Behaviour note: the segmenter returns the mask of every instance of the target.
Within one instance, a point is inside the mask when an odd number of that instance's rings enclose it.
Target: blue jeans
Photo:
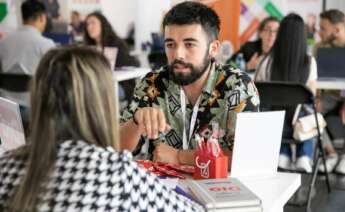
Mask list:
[[[310,158],[314,157],[313,156],[313,139],[310,139],[305,141],[302,143],[300,143],[296,144],[296,157],[307,156]],[[291,158],[292,154],[290,144],[288,143],[282,143],[281,145],[280,154],[282,154],[286,155]]]

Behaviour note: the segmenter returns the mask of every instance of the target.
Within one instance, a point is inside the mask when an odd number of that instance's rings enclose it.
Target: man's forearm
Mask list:
[[[123,150],[125,149],[131,151],[131,152],[135,150],[136,147],[141,136],[141,132],[138,126],[134,123],[132,119],[130,119],[130,120],[120,126],[120,149]]]
[[[197,151],[193,150],[179,150],[178,155],[178,160],[180,164],[190,165],[194,165],[195,163],[195,152]]]

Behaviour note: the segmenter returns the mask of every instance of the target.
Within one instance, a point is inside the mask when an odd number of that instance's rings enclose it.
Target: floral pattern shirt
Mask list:
[[[236,118],[236,114],[240,112],[251,111],[259,112],[259,98],[257,90],[253,82],[249,76],[243,72],[229,65],[222,66],[217,64],[211,70],[208,79],[202,92],[193,134],[188,140],[188,149],[196,149],[197,144],[195,140],[196,134],[207,139],[216,130],[221,147],[232,150],[234,138]],[[162,109],[165,115],[167,122],[172,128],[167,134],[161,136],[155,141],[150,143],[150,145],[160,142],[164,142],[177,149],[182,149],[183,145],[183,135],[184,121],[181,105],[180,97],[181,87],[170,80],[171,76],[167,67],[162,67],[159,71],[148,73],[136,87],[132,101],[123,112],[121,118],[121,123],[129,121],[133,116],[136,110],[145,107],[158,107]],[[193,109],[193,105],[191,105],[186,97],[186,132],[189,132],[189,127]]]

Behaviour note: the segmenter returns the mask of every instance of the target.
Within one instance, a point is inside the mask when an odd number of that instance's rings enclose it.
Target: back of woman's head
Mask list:
[[[45,190],[43,184],[51,172],[57,156],[58,144],[66,140],[81,140],[87,143],[102,147],[112,146],[116,148],[117,132],[114,86],[112,80],[112,74],[108,63],[104,56],[95,50],[85,47],[65,47],[51,50],[42,58],[32,83],[31,94],[31,117],[30,124],[31,132],[29,144],[24,150],[24,155],[28,156],[26,172],[13,197],[10,203],[10,211],[24,211],[23,209],[30,211],[34,211],[40,194]]]
[[[309,75],[309,58],[307,54],[307,49],[306,32],[305,25],[303,19],[298,15],[293,13],[288,15],[281,21],[276,40],[272,50],[271,80],[287,81],[291,81],[305,83]]]
[[[114,46],[120,39],[115,32],[112,27],[110,23],[107,19],[102,13],[98,12],[93,12],[89,14],[88,14],[85,20],[87,22],[88,18],[93,17],[94,17],[100,21],[101,26],[101,41],[102,47],[107,46]],[[87,23],[85,25],[84,40],[85,44],[90,45],[96,45],[96,41],[92,38],[91,38],[89,33],[87,29]]]
[[[112,73],[109,67],[108,61],[98,51],[85,47],[66,47],[49,51],[43,58],[39,65],[32,85],[31,106],[32,113],[31,120],[32,139],[37,139],[42,134],[41,130],[45,128],[49,131],[53,133],[52,139],[56,140],[73,139],[79,139],[105,147],[113,144],[114,136],[114,127],[116,119],[115,114],[115,99],[112,78]]]

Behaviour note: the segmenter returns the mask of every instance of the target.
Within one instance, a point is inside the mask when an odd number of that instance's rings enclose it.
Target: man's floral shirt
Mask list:
[[[219,138],[220,145],[231,150],[233,146],[236,120],[237,113],[249,111],[259,112],[259,98],[257,90],[253,82],[249,76],[243,72],[229,65],[221,66],[216,64],[211,71],[205,86],[202,92],[196,121],[192,137],[188,139],[188,145],[189,149],[195,149],[197,145],[195,139],[196,133],[207,139],[212,133],[216,133]],[[173,129],[152,143],[160,142],[164,142],[177,149],[182,149],[183,141],[183,114],[181,109],[180,96],[181,87],[171,80],[171,76],[167,67],[164,67],[157,71],[148,73],[137,85],[131,102],[121,115],[121,124],[131,119],[135,111],[144,107],[154,107],[161,108],[165,115],[168,124]],[[193,107],[186,98],[186,131],[189,135],[189,128]]]

